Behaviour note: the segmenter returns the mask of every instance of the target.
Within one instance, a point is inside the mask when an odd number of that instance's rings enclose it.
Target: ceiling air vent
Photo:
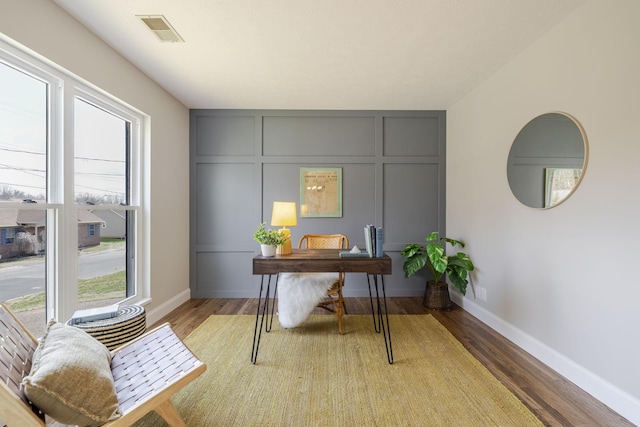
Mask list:
[[[136,15],[157,37],[162,42],[184,42],[184,41],[163,15]]]

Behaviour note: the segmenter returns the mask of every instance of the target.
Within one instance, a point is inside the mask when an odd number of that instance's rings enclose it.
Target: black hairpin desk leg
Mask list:
[[[384,276],[373,275],[367,274],[367,280],[369,288],[370,298],[375,332],[379,333],[382,331],[384,338],[386,351],[389,364],[393,364],[393,353],[391,335],[388,314],[384,281]],[[372,283],[371,278],[373,278],[373,284],[375,288],[376,298],[376,306],[374,310],[373,296],[371,289]],[[380,286],[382,293],[382,302],[381,299],[378,281],[378,276],[380,279]],[[377,323],[376,320],[376,313],[377,315]]]
[[[251,360],[252,364],[256,363],[259,347],[263,326],[266,332],[270,332],[272,327],[273,315],[275,308],[275,303],[277,291],[277,285],[278,277],[277,274],[274,286],[274,293],[271,305],[271,313],[269,313],[269,304],[271,283],[272,275],[266,275],[268,277],[264,300],[262,303],[262,298],[264,287],[265,275],[261,275],[261,280],[258,303],[258,307],[256,315]],[[267,317],[266,322],[265,321],[265,316]]]

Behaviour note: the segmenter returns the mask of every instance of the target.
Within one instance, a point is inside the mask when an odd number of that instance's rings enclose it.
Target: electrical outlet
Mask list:
[[[479,286],[475,286],[475,297],[479,299],[486,302],[487,300],[487,289]]]

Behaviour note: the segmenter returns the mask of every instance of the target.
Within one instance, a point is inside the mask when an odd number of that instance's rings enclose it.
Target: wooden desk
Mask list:
[[[383,332],[388,362],[393,364],[393,353],[388,318],[384,280],[384,276],[392,273],[391,257],[385,255],[379,258],[340,258],[338,249],[294,249],[291,255],[277,255],[273,257],[265,257],[258,255],[253,258],[253,274],[262,276],[261,281],[254,333],[251,363],[256,363],[260,340],[263,327],[266,332],[270,332],[273,320],[275,300],[277,293],[277,282],[278,274],[282,272],[327,272],[366,273],[370,297],[374,327],[377,333]],[[271,282],[274,275],[276,276],[273,288],[273,295],[271,295]],[[375,308],[372,289],[375,289]],[[271,309],[269,305],[270,297],[272,300]]]

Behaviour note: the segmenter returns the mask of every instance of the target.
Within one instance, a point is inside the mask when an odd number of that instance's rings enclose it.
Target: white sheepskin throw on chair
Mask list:
[[[295,327],[304,321],[314,309],[316,305],[326,297],[327,291],[338,279],[338,273],[280,273],[278,280],[278,319],[283,328],[291,328]]]

